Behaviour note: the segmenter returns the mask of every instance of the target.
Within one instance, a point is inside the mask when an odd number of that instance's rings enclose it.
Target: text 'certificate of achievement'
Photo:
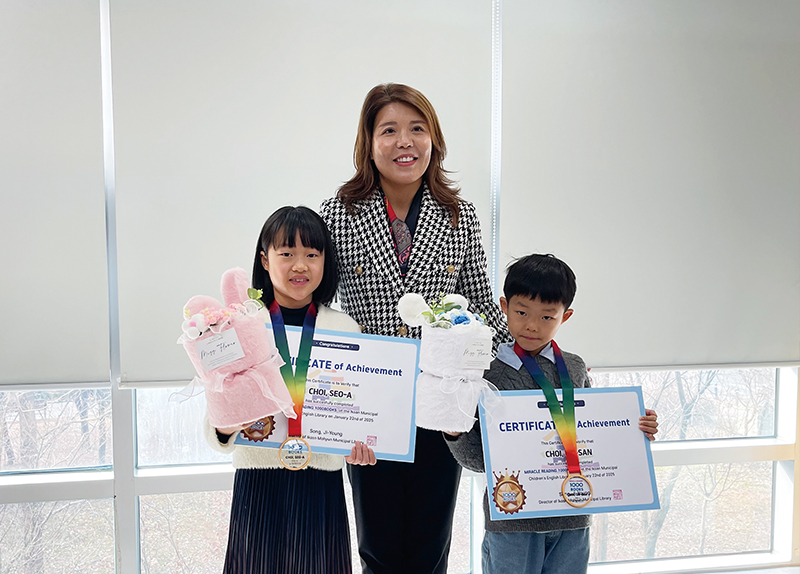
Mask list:
[[[314,453],[349,455],[357,439],[372,448],[378,459],[411,462],[414,458],[415,437],[414,410],[415,385],[418,372],[419,340],[319,329],[315,329],[307,376],[302,422],[303,436]],[[262,420],[237,434],[235,444],[279,449],[288,435],[287,418],[280,413]],[[301,327],[285,326],[291,359],[295,361],[300,343]]]
[[[654,509],[660,508],[649,440],[638,427],[638,418],[645,414],[640,386],[621,388],[574,388],[574,397],[578,456],[583,477],[574,487],[588,489],[589,493],[579,507],[566,501],[563,489],[570,489],[572,481],[566,481],[568,470],[564,450],[543,392],[539,390],[501,391],[499,403],[488,416],[481,401],[479,409],[491,520],[502,520]],[[562,389],[556,389],[558,400],[562,400]]]

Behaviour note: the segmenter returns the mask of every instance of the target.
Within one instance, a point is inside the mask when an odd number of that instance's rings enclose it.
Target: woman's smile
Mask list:
[[[418,157],[411,155],[406,154],[398,157],[393,160],[396,164],[401,165],[413,165],[417,161]]]

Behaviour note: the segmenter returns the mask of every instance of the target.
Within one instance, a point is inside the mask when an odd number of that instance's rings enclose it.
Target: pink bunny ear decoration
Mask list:
[[[222,276],[220,289],[223,297],[223,301],[226,306],[243,303],[250,298],[247,293],[250,283],[247,273],[243,268],[237,267],[226,271]]]
[[[209,424],[218,428],[236,426],[247,423],[278,413],[294,419],[293,403],[279,370],[283,362],[259,312],[264,305],[247,297],[247,274],[242,268],[234,268],[222,275],[221,288],[226,307],[213,298],[205,296],[195,296],[188,301],[184,310],[185,320],[182,326],[184,332],[178,341],[185,349],[197,373],[192,383],[201,385],[206,392]]]

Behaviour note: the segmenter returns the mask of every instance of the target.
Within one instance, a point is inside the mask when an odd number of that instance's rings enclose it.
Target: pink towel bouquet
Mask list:
[[[190,298],[184,309],[183,335],[177,341],[183,345],[197,373],[190,386],[200,386],[206,393],[208,419],[211,425],[218,428],[238,426],[278,413],[294,418],[293,402],[279,370],[283,362],[265,325],[266,317],[260,312],[264,307],[260,300],[260,293],[249,288],[248,276],[243,268],[233,268],[222,274],[221,289],[224,305],[212,297],[201,295]]]

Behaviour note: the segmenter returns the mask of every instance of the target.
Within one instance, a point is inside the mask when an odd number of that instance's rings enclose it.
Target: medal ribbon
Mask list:
[[[550,412],[563,446],[569,474],[581,474],[580,465],[577,449],[577,443],[576,424],[574,410],[574,389],[562,354],[555,341],[551,341],[555,357],[562,390],[563,404],[563,412],[560,405],[554,388],[532,356],[520,347],[518,343],[514,343],[514,352],[518,355],[526,369],[544,392]]]
[[[288,419],[288,437],[302,437],[302,416],[307,374],[312,346],[316,315],[316,308],[313,302],[310,304],[303,322],[300,344],[294,370],[292,366],[289,350],[284,321],[277,301],[273,301],[269,308],[276,347],[285,363],[279,368],[294,404],[294,410],[297,415],[295,419]]]

